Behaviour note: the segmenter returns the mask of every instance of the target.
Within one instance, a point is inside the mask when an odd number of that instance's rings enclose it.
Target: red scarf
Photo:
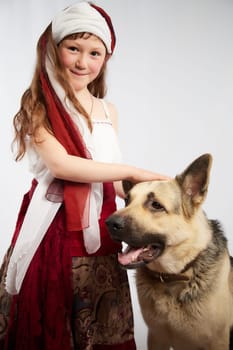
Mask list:
[[[54,134],[57,139],[65,148],[68,154],[79,157],[91,159],[91,156],[77,127],[70,116],[67,112],[56,94],[50,82],[45,68],[46,48],[46,35],[45,33],[41,40],[42,58],[42,65],[40,75],[41,84],[43,93],[46,103],[46,107],[47,115],[51,124]],[[89,226],[89,204],[91,186],[87,183],[72,182],[70,181],[54,179],[48,189],[46,199],[57,202],[64,200],[64,202],[66,213],[67,231],[79,231]]]

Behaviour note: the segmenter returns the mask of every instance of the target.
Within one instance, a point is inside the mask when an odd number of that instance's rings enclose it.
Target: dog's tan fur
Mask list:
[[[156,181],[141,183],[129,188],[125,185],[125,190],[128,194],[126,207],[115,212],[106,222],[113,239],[124,241],[130,245],[136,247],[158,244],[161,249],[160,255],[154,258],[141,256],[139,266],[136,270],[136,282],[140,306],[145,322],[148,327],[148,350],[167,350],[171,348],[177,350],[229,350],[230,330],[233,324],[233,276],[230,258],[225,237],[218,222],[208,219],[202,209],[202,205],[207,193],[212,158],[209,154],[205,154],[193,162],[183,173],[168,181]],[[126,267],[132,268],[130,262]],[[132,254],[132,263],[134,259]]]

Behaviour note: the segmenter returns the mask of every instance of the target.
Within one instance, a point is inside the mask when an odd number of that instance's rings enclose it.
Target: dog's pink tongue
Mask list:
[[[125,265],[131,264],[136,261],[139,255],[143,250],[143,248],[138,249],[134,249],[130,248],[132,249],[125,251],[127,252],[119,253],[118,254],[118,260],[120,264]]]

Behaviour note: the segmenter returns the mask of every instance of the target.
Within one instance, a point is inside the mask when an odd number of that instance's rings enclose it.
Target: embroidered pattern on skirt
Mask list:
[[[104,344],[102,345],[120,344],[133,339],[133,317],[129,291],[129,286],[126,271],[119,269],[116,255],[111,255],[107,256],[83,257],[74,257],[72,262],[73,282],[73,292],[74,296],[73,301],[73,334],[76,344],[75,348],[88,350],[91,349],[93,344]]]

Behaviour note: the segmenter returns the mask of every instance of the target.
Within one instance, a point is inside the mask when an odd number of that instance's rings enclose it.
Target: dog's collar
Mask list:
[[[160,281],[162,283],[166,283],[178,281],[188,281],[189,279],[190,278],[186,275],[182,274],[176,274],[162,273],[155,271],[150,270],[148,269],[149,272],[152,277],[158,281]]]
[[[158,271],[153,271],[149,269],[148,270],[153,278],[162,283],[166,283],[178,281],[188,281],[189,279],[190,278],[186,275],[184,275],[184,272],[188,271],[195,263],[199,256],[199,255],[187,264],[181,272],[180,274],[176,274],[170,273],[172,274],[167,273],[157,272]]]

